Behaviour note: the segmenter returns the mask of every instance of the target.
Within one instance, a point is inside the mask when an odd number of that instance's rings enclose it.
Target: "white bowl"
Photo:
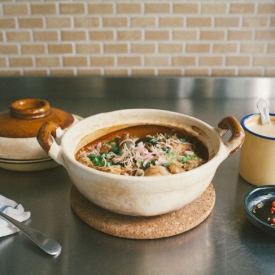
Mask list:
[[[193,117],[169,111],[146,109],[129,109],[99,114],[86,118],[64,131],[59,128],[57,124],[50,122],[45,123],[39,130],[38,141],[45,151],[57,162],[66,168],[76,188],[87,198],[96,205],[113,212],[127,215],[140,216],[153,216],[175,211],[189,204],[203,193],[211,182],[217,168],[221,162],[240,147],[244,140],[244,132],[241,126],[234,117],[226,117],[215,128]],[[108,133],[131,126],[148,124],[167,126],[173,128],[183,129],[200,140],[207,147],[209,154],[209,161],[198,168],[180,174],[152,177],[135,177],[111,174],[92,169],[78,162],[75,158],[76,152],[86,144]],[[224,144],[221,138],[230,128],[232,135],[228,142]],[[56,143],[53,135],[61,139],[60,146]]]

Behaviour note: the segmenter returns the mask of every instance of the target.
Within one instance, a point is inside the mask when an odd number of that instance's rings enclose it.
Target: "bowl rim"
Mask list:
[[[249,197],[255,193],[259,192],[260,191],[272,189],[275,193],[275,185],[262,185],[262,186],[254,188],[247,193],[244,198],[243,202],[246,213],[248,214],[251,219],[256,221],[262,225],[263,226],[270,229],[275,230],[275,226],[273,226],[261,220],[254,215],[253,215],[251,211],[248,207],[248,201]],[[275,195],[274,193],[274,197],[275,199]]]

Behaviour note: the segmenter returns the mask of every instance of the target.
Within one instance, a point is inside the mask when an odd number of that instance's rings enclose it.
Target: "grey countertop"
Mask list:
[[[205,221],[190,231],[168,238],[152,240],[135,240],[118,238],[98,231],[84,223],[72,210],[69,196],[72,182],[66,170],[61,166],[47,170],[30,172],[20,172],[0,169],[0,194],[21,203],[27,211],[31,211],[31,219],[25,223],[55,238],[62,244],[63,249],[60,255],[56,257],[48,256],[21,233],[0,238],[0,274],[113,274],[142,275],[217,274],[274,274],[275,250],[275,239],[259,230],[246,218],[243,206],[243,199],[246,193],[255,187],[240,178],[238,171],[240,150],[219,165],[213,181],[216,192],[216,201],[213,211]],[[90,116],[97,113],[130,108],[148,108],[169,110],[193,116],[215,127],[223,117],[230,115],[235,116],[239,121],[246,115],[257,111],[256,103],[261,96],[269,99],[271,112],[275,112],[274,78],[206,78],[202,79],[190,78],[116,78],[87,77],[83,78],[4,77],[0,79],[0,110],[7,110],[13,101],[21,98],[34,97],[46,99],[53,106],[84,117]]]

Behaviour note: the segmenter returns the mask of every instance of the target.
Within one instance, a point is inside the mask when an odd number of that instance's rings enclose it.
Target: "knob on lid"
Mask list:
[[[22,119],[29,119],[46,117],[52,113],[52,110],[50,109],[50,105],[46,100],[40,99],[21,99],[23,100],[18,100],[12,103],[10,107],[11,116]]]

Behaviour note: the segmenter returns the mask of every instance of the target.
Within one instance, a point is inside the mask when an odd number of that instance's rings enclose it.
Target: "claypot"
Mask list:
[[[144,216],[159,215],[180,209],[199,197],[206,189],[213,179],[216,170],[220,163],[239,148],[244,140],[244,132],[238,121],[233,117],[226,117],[215,128],[193,117],[168,111],[147,109],[128,109],[94,115],[79,122],[66,131],[61,130],[57,123],[47,122],[42,126],[37,137],[40,144],[51,157],[66,168],[76,188],[87,198],[96,205],[113,212],[127,215]],[[85,145],[98,138],[114,131],[136,125],[153,125],[167,126],[173,128],[182,129],[196,137],[207,147],[209,155],[209,161],[201,166],[187,172],[172,175],[152,177],[135,177],[111,174],[90,168],[76,161],[75,156],[76,152]],[[232,136],[225,145],[221,138],[228,130],[232,131]],[[61,145],[57,144],[54,137],[61,138]]]
[[[39,145],[36,138],[38,131],[45,121],[53,121],[59,125],[62,129],[66,129],[79,120],[76,116],[70,114],[60,109],[52,108],[46,100],[30,98],[28,99],[21,99],[12,103],[9,110],[4,111],[0,113],[0,121],[1,125],[0,130],[0,159],[1,167],[10,169],[19,170],[15,167],[21,167],[25,164],[31,164],[33,168],[34,163],[40,163],[49,160],[49,156],[45,153]]]

